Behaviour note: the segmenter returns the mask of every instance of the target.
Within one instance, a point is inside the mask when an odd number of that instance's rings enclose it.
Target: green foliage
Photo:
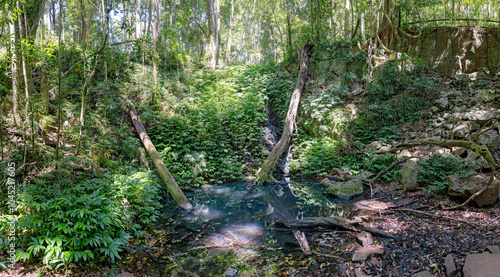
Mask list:
[[[406,62],[404,59],[399,61],[392,61],[383,67],[379,77],[375,79],[372,85],[368,88],[367,93],[369,99],[360,110],[358,118],[352,122],[351,127],[356,137],[365,144],[375,140],[390,140],[397,138],[396,125],[402,123],[411,121],[419,117],[420,111],[428,106],[431,99],[437,92],[437,82],[433,76],[422,66],[417,65],[408,70],[404,69],[400,70]]]
[[[458,157],[450,155],[446,156],[439,154],[435,154],[428,158],[421,158],[419,164],[419,177],[418,181],[421,183],[434,185],[424,190],[432,194],[445,192],[447,186],[446,182],[447,176],[455,174],[461,177],[466,177],[474,173],[474,172],[467,169],[467,165]]]
[[[161,196],[160,182],[157,176],[149,172],[134,173],[132,168],[124,168],[117,171],[127,171],[129,175],[111,174],[102,179],[90,179],[60,190],[50,182],[40,179],[35,180],[34,184],[27,187],[25,192],[18,195],[18,209],[21,216],[16,227],[18,251],[17,258],[23,260],[37,261],[41,260],[45,265],[59,267],[73,262],[82,264],[96,261],[121,259],[120,254],[131,237],[128,232],[135,231],[137,236],[142,234],[140,223],[146,226],[151,223],[157,221],[159,215]],[[8,227],[8,219],[5,215],[0,222],[0,238],[5,240]]]
[[[220,72],[208,71],[195,72],[186,86],[192,89],[191,93],[187,92],[171,101],[165,109],[169,111],[160,118],[161,122],[155,128],[150,130],[152,139],[167,167],[172,173],[177,182],[183,185],[196,186],[206,182],[217,183],[239,180],[243,177],[244,163],[250,156],[261,157],[261,140],[263,132],[262,126],[265,119],[265,93],[275,69],[271,66],[265,67],[247,67],[237,66],[228,68]]]

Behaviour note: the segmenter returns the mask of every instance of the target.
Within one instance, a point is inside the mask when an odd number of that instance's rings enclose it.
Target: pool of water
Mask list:
[[[264,245],[265,241],[273,241],[284,246],[291,245],[297,247],[297,234],[287,227],[285,223],[306,217],[324,216],[325,217],[335,215],[348,217],[354,200],[344,201],[332,198],[324,194],[324,188],[318,181],[310,180],[303,181],[291,181],[266,185],[251,190],[247,189],[248,182],[238,182],[219,185],[209,185],[186,193],[187,197],[196,209],[188,213],[179,210],[171,200],[167,203],[164,213],[169,217],[176,218],[176,223],[194,230],[207,230],[199,240],[198,247],[212,247],[216,248],[237,247],[246,254],[250,254],[255,249]]]

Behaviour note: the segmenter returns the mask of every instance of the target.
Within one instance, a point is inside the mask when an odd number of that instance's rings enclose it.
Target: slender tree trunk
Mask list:
[[[364,40],[366,36],[365,35],[365,13],[361,13],[360,17],[361,23],[361,39]]]
[[[231,50],[232,38],[233,21],[234,13],[235,0],[232,0],[231,5],[231,9],[229,26],[228,41],[226,56],[226,62],[229,63],[230,63]]]
[[[350,29],[350,0],[345,0],[345,15],[344,32],[344,37],[346,40],[349,39]]]
[[[153,79],[154,83],[153,92],[153,104],[155,100],[155,96],[157,92],[157,88],[158,68],[157,70],[158,64],[157,43],[159,31],[159,22],[160,18],[159,15],[159,5],[158,0],[152,0],[153,2],[154,21],[153,36]]]
[[[57,131],[56,152],[56,169],[60,168],[59,167],[59,150],[61,123],[62,119],[61,116],[62,112],[61,105],[62,100],[61,83],[61,69],[62,65],[61,58],[61,46],[62,48],[61,41],[61,32],[59,29],[58,36],[58,126]],[[61,0],[58,0],[59,4],[60,8],[61,6]]]
[[[164,163],[158,153],[154,145],[151,141],[148,135],[146,130],[143,125],[138,119],[136,114],[134,111],[130,111],[129,113],[134,126],[135,127],[144,146],[148,152],[156,167],[160,176],[166,185],[171,195],[176,202],[178,206],[185,210],[192,210],[193,207],[182,191],[177,184],[175,180],[171,174],[166,167]]]
[[[300,69],[297,83],[292,95],[289,107],[285,121],[285,125],[280,139],[260,169],[256,172],[256,178],[254,183],[269,182],[269,181],[274,182],[273,172],[280,158],[285,151],[290,143],[296,122],[296,118],[301,94],[305,86],[308,72],[309,62],[312,52],[313,45],[307,42],[304,46],[298,53],[298,58],[300,65]]]
[[[9,23],[10,37],[11,63],[11,67],[12,89],[12,95],[13,113],[15,124],[20,127],[22,122],[19,112],[19,91],[18,68],[17,69],[18,58],[17,60],[16,33],[15,22],[13,18],[10,19],[13,20]]]
[[[139,39],[140,38],[142,33],[141,26],[142,23],[141,18],[141,2],[137,0],[136,0],[135,9],[135,39]]]

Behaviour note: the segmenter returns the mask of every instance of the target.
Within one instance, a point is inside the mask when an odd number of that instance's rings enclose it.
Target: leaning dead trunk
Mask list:
[[[276,181],[272,174],[277,163],[282,155],[288,147],[293,133],[300,99],[306,81],[311,53],[313,46],[308,41],[299,52],[300,70],[297,83],[292,95],[284,126],[283,132],[281,137],[264,163],[261,168],[257,171],[255,183],[264,182],[272,182]]]
[[[138,119],[136,114],[134,111],[130,111],[130,116],[135,127],[140,137],[140,138],[154,163],[162,180],[164,181],[171,195],[180,208],[190,211],[193,207],[185,196],[173,177],[166,167],[149,137],[145,128],[142,123]]]

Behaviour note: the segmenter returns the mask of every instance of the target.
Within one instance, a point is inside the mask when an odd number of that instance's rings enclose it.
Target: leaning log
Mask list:
[[[285,121],[285,123],[281,138],[274,147],[271,153],[261,167],[257,172],[254,184],[265,182],[274,182],[276,181],[273,176],[273,172],[280,158],[288,147],[293,133],[300,99],[303,90],[306,82],[308,72],[309,62],[312,53],[311,52],[313,45],[308,42],[307,41],[303,48],[299,52],[298,50],[300,65],[300,69],[297,83],[292,95],[289,107]]]
[[[132,109],[129,114],[134,125],[144,146],[148,152],[153,162],[156,167],[161,178],[167,186],[169,192],[178,205],[180,207],[185,210],[192,210],[193,207],[177,184],[170,172],[169,172],[148,135],[146,130],[142,123],[138,120],[137,115]]]

